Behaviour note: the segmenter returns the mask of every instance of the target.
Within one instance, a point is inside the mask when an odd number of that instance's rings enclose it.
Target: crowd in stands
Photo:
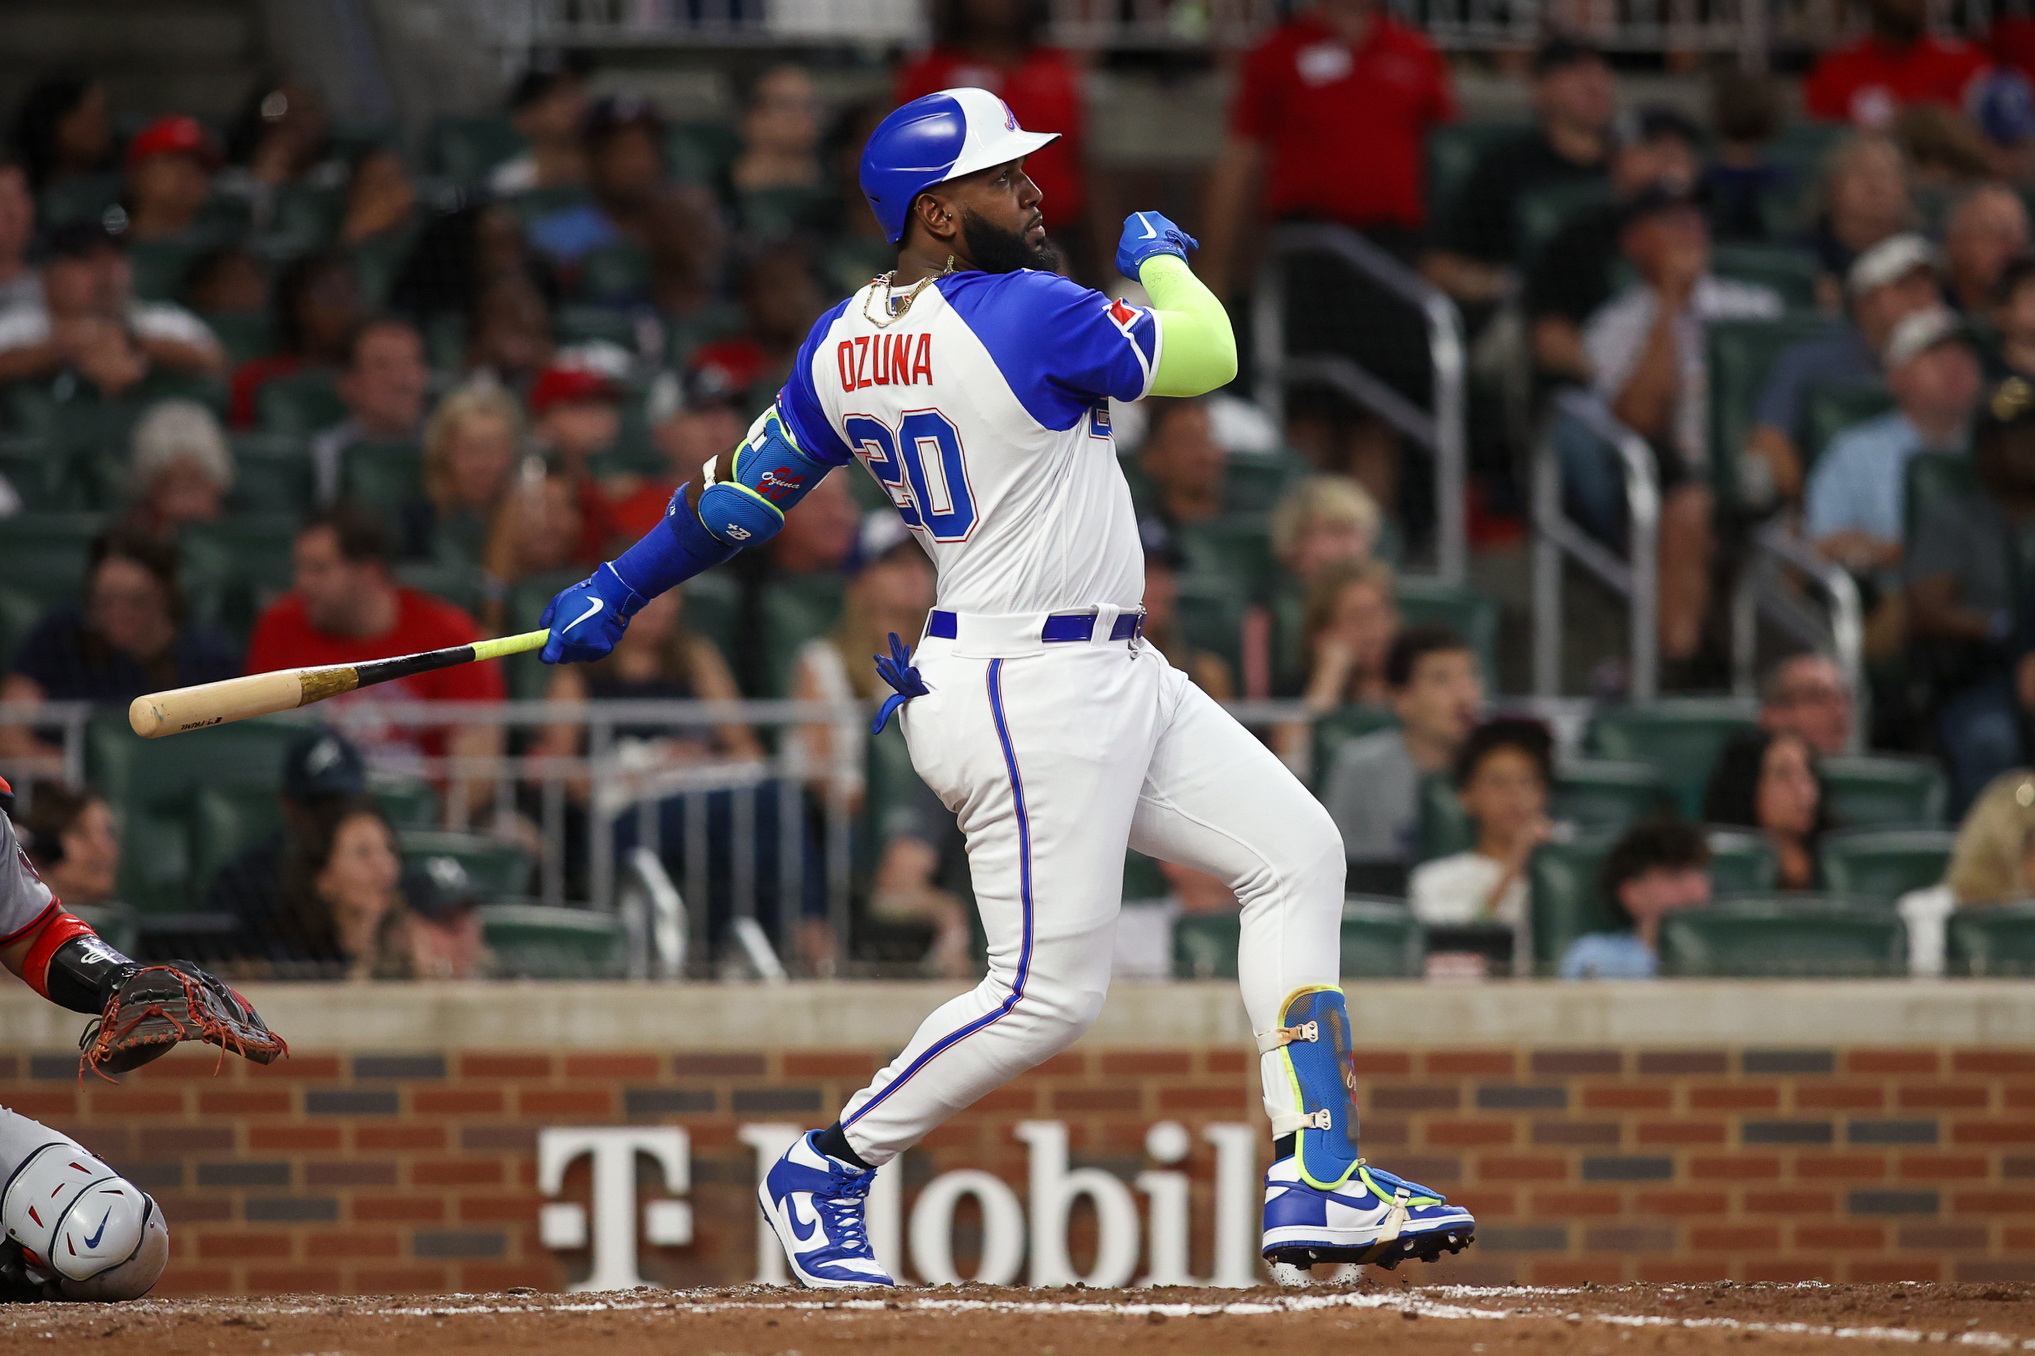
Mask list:
[[[1823,768],[1866,749],[1940,762],[1970,836],[2023,765],[2035,696],[2035,605],[2023,542],[2035,514],[2034,28],[2003,20],[1984,47],[1929,33],[1919,0],[1871,0],[1869,33],[1823,55],[1801,89],[1734,73],[1716,79],[1709,108],[1633,104],[1602,52],[1558,35],[1523,63],[1530,124],[1462,123],[1447,60],[1374,0],[1317,0],[1245,55],[1197,220],[1200,273],[1242,303],[1266,227],[1300,220],[1349,226],[1453,298],[1474,349],[1472,526],[1490,544],[1521,514],[1528,429],[1548,428],[1571,517],[1614,550],[1628,537],[1621,463],[1590,428],[1543,418],[1553,391],[1583,390],[1651,447],[1660,496],[1658,636],[1673,688],[1723,686],[1723,597],[1747,532],[1779,521],[1855,577],[1869,608],[1865,691],[1816,654],[1783,660],[1760,705],[1612,817],[1577,813],[1578,748],[1500,697],[1495,602],[1406,572],[1434,533],[1394,426],[1326,391],[1290,390],[1280,425],[1234,393],[1119,408],[1112,417],[1146,552],[1146,640],[1215,696],[1297,701],[1266,738],[1317,789],[1346,839],[1352,891],[1407,900],[1438,954],[1581,975],[1654,974],[1663,922],[1748,858],[1758,891],[1823,892],[1835,812]],[[511,84],[499,113],[401,133],[336,120],[308,85],[264,82],[218,126],[171,109],[115,111],[98,79],[49,77],[21,102],[0,167],[0,702],[86,701],[115,711],[140,692],[259,670],[390,656],[530,628],[550,594],[656,524],[675,489],[736,441],[783,381],[812,320],[890,257],[854,179],[861,141],[893,103],[960,82],[996,89],[1026,125],[1065,134],[1028,164],[1074,276],[1116,290],[1088,204],[1083,72],[1047,39],[1044,6],[942,0],[930,48],[899,64],[889,98],[828,105],[810,71],[784,63],[745,76],[732,117],[688,123],[577,59],[538,59]],[[499,774],[502,754],[575,759],[597,751],[577,721],[528,730],[453,720],[330,733],[291,752],[273,834],[190,887],[248,965],[380,975],[478,974],[490,964],[470,894],[404,868],[403,832],[371,786],[428,785],[439,827],[527,842],[531,795]],[[878,694],[870,656],[920,631],[934,581],[880,485],[853,472],[823,481],[770,543],[644,609],[610,660],[581,670],[478,663],[403,680],[373,695],[420,701],[789,698],[867,703]],[[659,808],[659,843],[710,842],[710,888],[751,876],[806,971],[842,964],[816,868],[830,807],[855,824],[856,948],[901,931],[905,958],[951,976],[974,965],[965,860],[952,818],[912,775],[899,738],[846,719],[781,733],[732,720],[615,729],[622,770],[769,769]],[[1419,316],[1351,278],[1296,265],[1288,347],[1338,350],[1419,406],[1434,387]],[[37,858],[85,906],[117,896],[109,804],[47,781],[31,800]],[[1555,955],[1531,956],[1542,859],[1577,853],[1604,908]],[[0,759],[55,766],[60,731],[31,717],[0,724]],[[1186,916],[1235,908],[1215,882],[1164,866],[1152,887]],[[583,888],[594,779],[567,785],[571,889]],[[2023,891],[2020,841],[1980,887],[1950,871],[1957,904]],[[757,860],[732,861],[737,822]]]

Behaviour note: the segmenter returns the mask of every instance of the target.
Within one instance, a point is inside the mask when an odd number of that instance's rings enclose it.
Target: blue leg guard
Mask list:
[[[1297,1134],[1296,1158],[1302,1180],[1325,1191],[1342,1185],[1359,1168],[1359,1120],[1354,1098],[1354,1076],[1351,1062],[1352,1040],[1345,998],[1339,987],[1313,986],[1296,990],[1282,1005],[1281,1027],[1258,1035],[1260,1054],[1277,1054],[1293,1084],[1300,1111],[1274,1119],[1274,1135]]]

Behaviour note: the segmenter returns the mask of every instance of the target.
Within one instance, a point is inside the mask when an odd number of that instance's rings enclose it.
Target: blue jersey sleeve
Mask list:
[[[813,461],[828,465],[844,465],[852,460],[852,453],[832,426],[820,402],[813,377],[814,362],[822,340],[850,302],[843,301],[823,315],[815,324],[799,350],[789,377],[776,402],[781,417],[795,438],[801,451]]]
[[[1018,400],[1045,428],[1072,428],[1104,396],[1132,402],[1148,394],[1157,366],[1161,339],[1157,318],[1149,308],[1130,305],[1051,273],[1025,270],[1011,274],[960,274],[940,288],[947,301],[987,349]]]

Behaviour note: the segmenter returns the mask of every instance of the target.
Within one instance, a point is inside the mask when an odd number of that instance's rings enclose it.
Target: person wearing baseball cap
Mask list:
[[[1823,452],[1809,478],[1805,498],[1805,533],[1825,556],[1861,573],[1892,570],[1901,559],[1906,518],[1905,493],[1907,463],[1921,452],[1964,454],[1982,378],[1979,362],[1959,317],[1943,306],[1933,306],[1911,313],[1897,324],[1881,358],[1887,382],[1897,401],[1897,409],[1841,432]],[[1897,581],[1883,577],[1889,590]]]
[[[1942,302],[1936,247],[1919,234],[1902,232],[1862,251],[1844,276],[1847,325],[1834,333],[1799,340],[1781,353],[1758,400],[1742,466],[1748,498],[1794,500],[1803,490],[1804,472],[1796,442],[1810,388],[1853,390],[1878,386],[1883,378],[1881,358],[1898,322],[1910,313]],[[1768,494],[1755,493],[1763,480]]]
[[[580,530],[573,563],[598,563],[624,531],[616,517],[615,504],[591,472],[591,461],[614,447],[621,431],[621,404],[627,393],[617,377],[586,364],[555,364],[539,373],[527,396],[533,437],[552,460],[555,472],[566,480],[577,502]]]
[[[211,176],[219,164],[219,155],[199,121],[186,115],[166,115],[149,124],[130,141],[125,156],[125,206],[132,238],[138,241],[173,240],[190,236],[211,194]]]
[[[735,385],[717,365],[661,375],[651,392],[652,441],[667,462],[668,471],[622,487],[624,492],[614,508],[620,528],[634,539],[650,531],[662,518],[673,494],[680,485],[696,479],[707,460],[740,442],[748,423],[746,388]]]
[[[655,103],[639,95],[625,94],[606,97],[592,105],[581,131],[581,143],[586,159],[587,183],[594,200],[541,217],[529,226],[529,243],[563,268],[573,268],[590,252],[628,240],[642,241],[648,237],[649,213],[665,183],[664,121]]]

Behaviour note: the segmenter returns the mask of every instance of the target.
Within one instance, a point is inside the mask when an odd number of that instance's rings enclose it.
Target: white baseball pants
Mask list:
[[[849,1101],[840,1118],[849,1144],[869,1164],[885,1163],[961,1108],[1073,1043],[1100,1014],[1108,985],[1126,847],[1215,875],[1230,886],[1241,904],[1240,986],[1254,1031],[1276,1027],[1281,1002],[1297,987],[1338,983],[1344,848],[1330,817],[1278,758],[1150,645],[1117,641],[1053,643],[978,645],[965,627],[958,640],[924,638],[913,660],[931,691],[903,707],[904,728],[916,770],[955,815],[966,838],[974,891],[987,934],[988,975],[929,1016],[900,1055]],[[1298,1111],[1289,1083],[1266,1073],[1267,1112]]]

